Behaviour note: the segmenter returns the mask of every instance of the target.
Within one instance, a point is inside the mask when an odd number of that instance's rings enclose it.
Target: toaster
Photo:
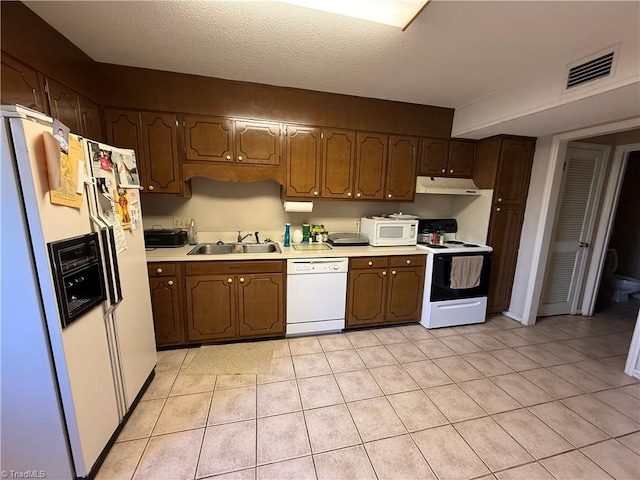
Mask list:
[[[166,247],[181,247],[187,244],[187,231],[176,229],[151,229],[149,230],[144,230],[144,235],[145,245],[147,248]]]

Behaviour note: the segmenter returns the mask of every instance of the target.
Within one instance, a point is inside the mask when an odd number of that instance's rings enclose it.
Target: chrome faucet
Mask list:
[[[244,239],[252,235],[253,234],[249,233],[243,236],[241,235],[241,231],[238,231],[238,233],[237,242],[239,243],[243,242]]]
[[[259,235],[259,231],[255,231],[257,232],[254,232],[254,236],[256,243],[260,244]]]

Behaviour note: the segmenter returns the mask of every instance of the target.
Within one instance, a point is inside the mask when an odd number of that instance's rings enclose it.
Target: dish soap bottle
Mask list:
[[[290,247],[290,223],[286,223],[285,225],[284,240],[284,246],[286,247]]]
[[[191,219],[190,227],[187,234],[188,243],[191,245],[195,245],[198,243],[197,236],[197,231],[195,221],[194,219]]]

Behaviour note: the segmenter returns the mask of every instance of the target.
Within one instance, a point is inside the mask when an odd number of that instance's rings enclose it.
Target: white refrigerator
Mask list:
[[[47,478],[86,477],[91,473],[145,385],[151,380],[157,360],[142,227],[120,231],[119,245],[105,240],[113,237],[98,215],[100,193],[94,184],[87,183],[81,186],[82,206],[75,208],[51,203],[43,133],[52,131],[51,119],[17,110],[21,113],[2,111],[1,267],[1,441],[0,458],[3,471],[44,473]],[[55,276],[48,245],[65,239],[86,235],[96,231],[100,239],[98,252],[107,299],[66,325],[61,322],[60,295],[56,293]]]

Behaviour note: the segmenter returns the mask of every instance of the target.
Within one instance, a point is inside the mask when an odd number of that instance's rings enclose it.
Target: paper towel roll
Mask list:
[[[284,208],[285,212],[312,212],[313,208],[313,202],[310,201],[308,202],[284,201]]]

